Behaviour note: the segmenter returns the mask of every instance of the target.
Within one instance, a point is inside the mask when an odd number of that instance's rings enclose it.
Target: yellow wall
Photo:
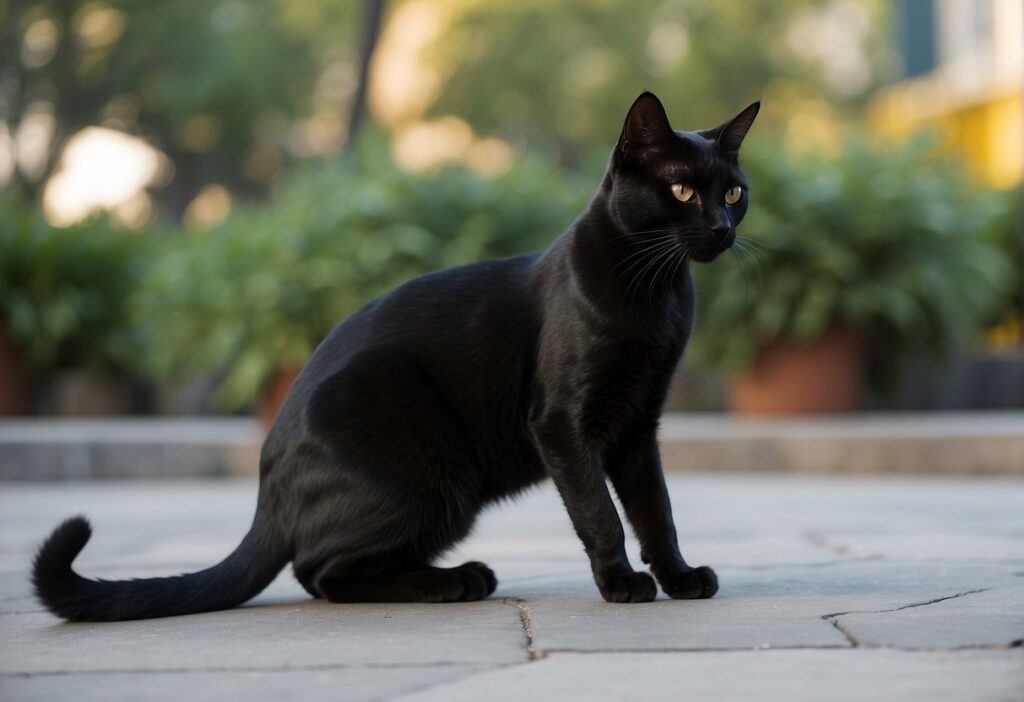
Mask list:
[[[949,145],[962,152],[981,178],[990,185],[1003,188],[1013,186],[1021,182],[1024,171],[1024,95],[1019,89],[988,97],[969,103],[958,103],[915,84],[897,84],[884,91],[875,101],[870,111],[870,119],[875,126],[894,134],[904,134],[920,128],[932,128],[947,136]]]

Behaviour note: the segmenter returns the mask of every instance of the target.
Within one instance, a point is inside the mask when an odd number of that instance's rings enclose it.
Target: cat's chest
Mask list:
[[[585,365],[584,373],[580,379],[580,402],[585,431],[594,438],[612,442],[627,425],[634,423],[639,418],[649,418],[659,413],[675,368],[682,352],[682,343],[671,341],[655,343],[635,339],[610,345],[591,356]]]

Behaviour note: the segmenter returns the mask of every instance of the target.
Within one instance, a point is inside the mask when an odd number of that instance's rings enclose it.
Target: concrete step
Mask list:
[[[663,463],[668,471],[748,471],[853,474],[1024,474],[1024,411],[1001,412],[876,414],[821,418],[751,419],[719,414],[670,414],[663,418],[661,436]],[[76,419],[37,418],[0,420],[0,480],[36,480],[114,478],[169,478],[257,474],[261,433],[258,423],[249,418],[110,418]]]
[[[210,418],[206,417],[164,418],[109,417],[105,418],[26,418],[0,420],[0,480],[24,480],[209,477],[258,473],[258,463],[262,432],[257,422],[249,418]]]
[[[851,474],[1024,474],[1024,411],[976,411],[972,412],[884,413],[804,418],[747,418],[730,415],[672,414],[663,418],[661,436],[663,463],[672,470],[729,470]]]

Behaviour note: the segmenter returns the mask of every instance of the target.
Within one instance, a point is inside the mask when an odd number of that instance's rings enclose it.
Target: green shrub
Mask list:
[[[549,165],[526,160],[501,177],[487,180],[459,166],[415,175],[402,171],[376,148],[351,160],[295,175],[267,204],[245,208],[210,231],[166,238],[161,244],[163,251],[136,309],[141,319],[154,320],[148,345],[151,366],[159,375],[219,372],[223,377],[217,396],[224,406],[234,408],[252,400],[275,370],[299,367],[330,328],[365,302],[404,281],[429,270],[542,247],[563,230],[582,206],[588,192],[556,177]]]
[[[780,338],[806,342],[818,339],[832,323],[839,322],[868,336],[871,379],[883,387],[894,378],[903,359],[922,354],[942,354],[953,340],[975,332],[1008,297],[1013,268],[1005,253],[991,244],[989,234],[1007,201],[972,185],[964,176],[962,164],[936,154],[929,139],[919,138],[900,146],[873,147],[861,138],[852,138],[837,157],[814,155],[792,158],[777,146],[754,145],[743,164],[751,182],[752,205],[741,231],[753,244],[739,243],[736,256],[699,269],[701,309],[693,351],[693,359],[735,371],[749,368],[761,348]]]
[[[998,215],[993,219],[990,226],[985,234],[985,238],[998,248],[1009,261],[1014,262],[1010,287],[1012,294],[993,310],[991,317],[985,321],[993,326],[1013,317],[1019,319],[1024,316],[1024,191],[1019,187],[992,194],[996,202]]]
[[[111,225],[107,218],[98,217],[73,227],[55,228],[46,223],[35,206],[10,194],[0,197],[0,320],[23,350],[29,371],[40,377],[58,369],[83,368],[99,372],[123,371],[134,366],[138,357],[137,340],[129,320],[127,300],[138,283],[145,245],[145,238]]]

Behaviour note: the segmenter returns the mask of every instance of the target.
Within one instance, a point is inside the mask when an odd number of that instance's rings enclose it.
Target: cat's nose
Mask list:
[[[716,224],[711,226],[711,230],[714,235],[721,238],[726,236],[729,234],[731,227],[725,224]]]

